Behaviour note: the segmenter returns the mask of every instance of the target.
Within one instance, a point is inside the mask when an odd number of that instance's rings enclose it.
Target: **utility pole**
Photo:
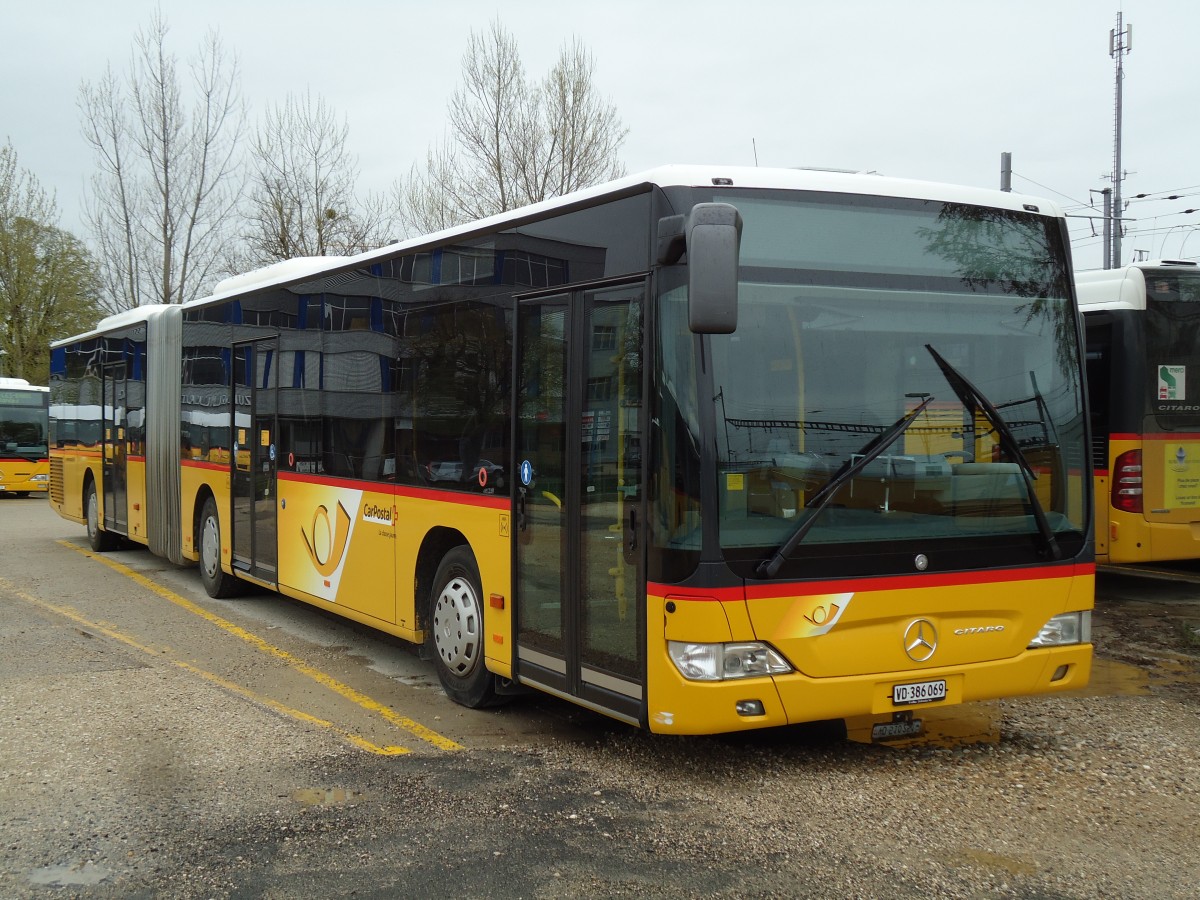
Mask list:
[[[1103,199],[1103,269],[1115,268],[1111,254],[1113,249],[1112,240],[1113,222],[1112,217],[1112,187],[1102,189]]]
[[[1123,26],[1123,13],[1118,11],[1116,28],[1110,31],[1109,47],[1110,57],[1115,58],[1115,108],[1114,131],[1114,159],[1112,175],[1112,208],[1115,219],[1112,225],[1112,237],[1110,254],[1111,267],[1120,267],[1122,258],[1121,249],[1122,227],[1121,183],[1124,178],[1121,161],[1122,124],[1123,60],[1124,55],[1130,52],[1132,41],[1132,26]]]
[[[1011,192],[1012,160],[1012,156],[1011,152],[1002,152],[1001,157],[1001,177],[1000,190],[1006,192]]]

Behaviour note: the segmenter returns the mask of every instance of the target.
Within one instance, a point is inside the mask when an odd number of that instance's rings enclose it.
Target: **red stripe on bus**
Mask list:
[[[1200,440],[1200,432],[1173,432],[1171,433],[1159,433],[1143,435],[1143,441],[1174,442],[1184,440],[1193,441]]]
[[[747,600],[778,598],[782,596],[806,596],[837,593],[856,593],[860,592],[1030,581],[1089,575],[1095,575],[1095,563],[1066,562],[1053,565],[1004,570],[986,570],[975,572],[956,572],[856,578],[810,582],[793,582],[746,586],[745,593]],[[652,583],[648,585],[648,592],[655,595],[680,599],[729,601],[741,600],[741,588],[715,588],[711,589],[687,588]]]
[[[1184,440],[1191,441],[1200,440],[1200,432],[1167,432],[1163,433],[1138,434],[1134,433],[1113,433],[1108,436],[1110,440],[1117,441],[1142,442],[1151,441],[1172,442]]]
[[[183,466],[220,472],[225,473],[229,471],[229,466],[226,464],[220,464],[197,460],[185,460],[180,461]]]
[[[1094,574],[1095,567],[1093,563],[1083,564],[1068,562],[1053,565],[1028,568],[919,574],[813,582],[802,582],[784,585],[747,586],[747,598],[774,597],[783,594],[811,595],[816,594],[905,589],[1030,581]]]
[[[393,494],[397,497],[455,503],[464,505],[503,510],[509,510],[510,502],[508,496],[482,495],[446,490],[438,490],[369,481],[335,478],[305,474],[280,472],[279,481],[312,484],[330,487],[343,487],[379,493]]]

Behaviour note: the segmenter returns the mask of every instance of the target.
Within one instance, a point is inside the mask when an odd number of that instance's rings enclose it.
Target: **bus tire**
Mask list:
[[[219,516],[215,501],[211,496],[205,501],[197,528],[196,542],[198,549],[200,578],[209,597],[220,599],[236,596],[241,590],[241,582],[221,569],[221,533]]]
[[[102,529],[99,519],[99,504],[94,480],[89,481],[85,490],[84,501],[84,508],[89,547],[95,552],[107,552],[115,549],[118,545],[117,536]]]
[[[468,546],[459,545],[450,550],[442,559],[433,582],[428,619],[428,640],[443,689],[452,700],[469,708],[480,708],[496,703],[495,676],[487,670],[484,655],[484,607],[477,564]]]

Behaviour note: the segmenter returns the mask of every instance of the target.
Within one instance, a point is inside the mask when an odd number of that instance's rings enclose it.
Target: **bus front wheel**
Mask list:
[[[214,499],[210,497],[205,500],[198,525],[197,543],[199,554],[199,566],[202,583],[209,596],[213,598],[228,598],[240,593],[240,582],[235,577],[225,573],[221,567],[221,541],[220,520]]]
[[[89,481],[85,492],[84,505],[87,533],[89,545],[94,552],[106,552],[115,549],[117,545],[117,538],[112,533],[105,531],[100,527],[98,498],[94,481]]]
[[[433,583],[428,622],[428,640],[431,646],[440,682],[450,698],[459,704],[472,708],[488,706],[496,701],[495,676],[487,670],[484,658],[484,610],[478,568],[473,555],[467,546],[458,546],[449,551],[442,560]]]

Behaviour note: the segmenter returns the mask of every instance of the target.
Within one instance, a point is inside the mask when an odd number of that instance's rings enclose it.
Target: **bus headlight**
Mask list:
[[[1060,614],[1053,617],[1044,625],[1030,643],[1028,648],[1034,648],[1087,643],[1091,642],[1091,610]]]
[[[761,642],[729,643],[696,643],[668,641],[669,654],[676,667],[686,679],[698,681],[718,681],[743,678],[761,677],[792,672],[792,667],[776,650]]]
[[[32,475],[31,482],[47,482],[49,478],[48,474],[42,473]]]

